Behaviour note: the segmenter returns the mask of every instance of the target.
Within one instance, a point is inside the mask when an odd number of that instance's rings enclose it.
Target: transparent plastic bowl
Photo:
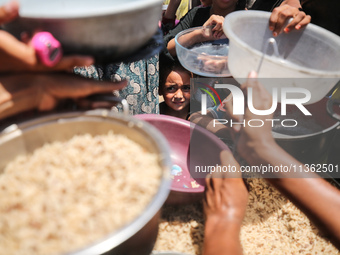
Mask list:
[[[311,92],[311,98],[308,104],[314,103],[322,99],[336,84],[340,77],[340,37],[322,28],[309,23],[306,27],[298,31],[294,30],[287,34],[283,33],[274,38],[276,42],[278,51],[278,57],[273,48],[270,44],[258,73],[259,78],[276,78],[273,83],[273,79],[262,79],[261,81],[266,88],[271,92],[272,87],[299,87],[307,89]],[[265,47],[269,39],[273,38],[272,33],[269,29],[269,18],[272,13],[260,11],[237,11],[226,16],[223,26],[224,33],[227,35],[230,41],[229,46],[229,58],[228,65],[232,76],[240,83],[245,82],[248,73],[253,70],[258,71]]]
[[[214,41],[205,39],[207,37],[201,35],[209,36],[211,33],[211,27],[195,27],[183,31],[177,34],[175,38],[177,57],[184,68],[198,75],[208,77],[229,77],[230,73],[228,67],[229,40],[226,38]],[[191,35],[196,35],[194,40]]]

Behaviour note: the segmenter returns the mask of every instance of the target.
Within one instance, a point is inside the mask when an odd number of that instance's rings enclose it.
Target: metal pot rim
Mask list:
[[[319,135],[321,135],[331,131],[332,130],[338,128],[340,122],[335,122],[334,124],[320,131],[309,134],[303,135],[296,135],[298,136],[283,134],[273,131],[272,130],[272,134],[274,138],[274,139],[283,140],[300,139],[312,137]]]
[[[150,137],[151,137],[158,147],[163,168],[161,180],[158,191],[141,215],[140,215],[131,222],[100,240],[85,247],[65,254],[70,255],[102,254],[116,247],[135,234],[147,224],[161,208],[167,198],[170,191],[171,182],[170,171],[171,165],[170,152],[170,148],[167,141],[161,133],[154,127],[150,124],[146,122],[133,117],[120,114],[113,113],[108,110],[100,110],[81,112],[58,113],[40,117],[17,124],[14,124],[4,129],[0,134],[0,145],[5,142],[18,136],[25,131],[36,127],[42,125],[55,122],[56,123],[85,119],[103,119],[108,120],[112,119],[121,121],[127,124],[127,128],[136,128],[143,131]]]
[[[19,11],[20,17],[30,19],[63,19],[86,18],[97,17],[101,16],[116,15],[125,13],[130,12],[136,12],[145,9],[147,9],[152,6],[158,4],[161,6],[162,0],[135,0],[133,1],[121,1],[120,4],[111,4],[111,6],[105,6],[95,11],[89,6],[88,10],[77,13],[76,12],[72,13],[68,13],[62,12],[57,13],[53,11],[51,12],[42,12],[39,10],[25,10],[25,2],[22,3],[23,7]]]

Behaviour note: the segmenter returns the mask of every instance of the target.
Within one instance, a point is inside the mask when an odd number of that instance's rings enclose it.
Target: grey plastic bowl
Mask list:
[[[63,46],[64,51],[75,54],[100,55],[111,55],[118,59],[128,55],[143,46],[156,33],[161,14],[162,4],[162,0],[127,0],[123,1],[119,0],[59,0],[55,1],[47,0],[19,0],[20,4],[20,17],[12,23],[6,25],[4,28],[19,38],[22,31],[32,32],[37,30],[48,31],[52,33],[56,39],[60,41]],[[0,6],[9,1],[7,0],[0,0]]]

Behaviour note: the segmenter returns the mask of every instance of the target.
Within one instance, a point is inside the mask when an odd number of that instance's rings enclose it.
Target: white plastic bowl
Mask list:
[[[176,53],[179,60],[183,67],[192,72],[198,75],[208,77],[229,77],[230,73],[228,67],[228,61],[229,41],[228,39],[224,39],[212,41],[211,40],[207,41],[203,36],[200,40],[188,40],[187,35],[191,33],[196,34],[202,33],[207,34],[211,33],[211,27],[196,27],[194,28],[187,29],[177,34],[175,38],[176,46]]]
[[[274,79],[262,79],[261,82],[270,93],[273,87],[299,87],[307,89],[311,92],[311,98],[308,104],[314,103],[322,99],[336,84],[340,77],[340,37],[322,28],[310,23],[307,27],[298,31],[294,30],[287,34],[283,32],[275,38],[278,47],[279,57],[275,55],[273,47],[269,47],[259,71],[259,78],[276,78]],[[272,33],[269,29],[269,21],[270,13],[261,11],[237,11],[226,16],[223,26],[224,33],[229,37],[229,58],[228,65],[232,76],[240,83],[245,82],[247,76],[250,71],[258,69],[267,40],[273,37]]]

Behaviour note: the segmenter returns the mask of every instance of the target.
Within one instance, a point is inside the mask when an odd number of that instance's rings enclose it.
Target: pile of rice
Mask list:
[[[269,254],[336,254],[340,253],[330,242],[321,235],[304,214],[274,188],[262,179],[248,179],[249,191],[249,199],[245,219],[244,219],[240,237],[243,248],[244,254],[254,254],[258,255]],[[163,212],[162,221],[159,228],[160,230],[154,251],[173,251],[182,252],[190,254],[202,254],[204,234],[204,226],[202,205],[199,203],[191,205],[177,207],[167,206],[163,208]]]
[[[20,156],[6,166],[4,172],[0,176],[0,254],[28,254],[43,255],[59,254],[81,248],[101,239],[110,233],[136,218],[145,208],[157,191],[160,183],[161,172],[156,155],[148,153],[140,146],[124,136],[110,133],[93,137],[89,135],[79,135],[65,142],[54,142],[46,145],[34,151],[32,155]]]

